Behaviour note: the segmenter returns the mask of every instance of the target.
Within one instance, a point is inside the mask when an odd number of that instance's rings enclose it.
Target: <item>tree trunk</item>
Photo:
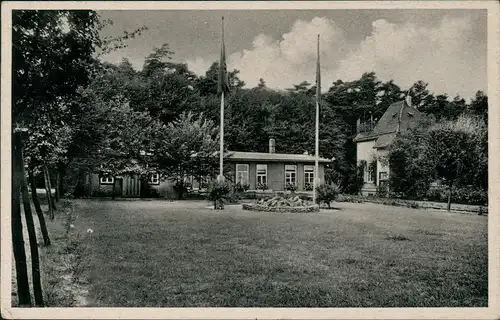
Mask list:
[[[52,199],[51,189],[50,180],[47,167],[44,165],[42,170],[43,170],[44,179],[45,183],[45,187],[47,199],[49,210],[49,216],[51,220],[54,220],[54,210],[55,210]]]
[[[34,177],[33,170],[30,168],[28,172],[29,178],[29,183],[31,187],[32,198],[37,216],[39,221],[40,226],[44,242],[44,245],[48,246],[51,244],[47,229],[45,220],[36,191],[36,186]]]
[[[50,171],[47,166],[47,170],[46,171],[49,184],[49,190],[52,191],[52,179],[51,181]],[[50,199],[54,210],[57,210],[55,198],[51,192],[50,194]]]
[[[60,175],[59,171],[57,171],[55,179],[55,201],[58,202],[60,201]]]
[[[117,181],[116,176],[114,180],[113,178],[112,196],[111,194],[112,198],[112,200],[114,200],[116,195],[116,183]]]
[[[450,211],[451,209],[451,198],[452,192],[453,180],[450,180],[448,187],[448,196],[447,207],[447,211]]]
[[[33,287],[36,306],[44,306],[40,272],[40,267],[37,238],[28,190],[25,173],[21,135],[16,135],[17,153],[17,157],[19,172],[18,178],[22,195],[23,204],[30,246],[32,273]]]
[[[16,158],[18,152],[15,150],[19,147],[13,144],[12,160],[13,168],[12,191],[11,231],[12,235],[12,241],[13,249],[16,271],[17,289],[19,305],[22,306],[31,306],[31,298],[27,270],[27,265],[24,241],[21,211],[20,206],[20,186],[18,176],[19,176],[18,161]]]
[[[58,188],[57,190],[59,195],[59,199],[64,197],[65,192],[64,183],[64,178],[66,171],[66,165],[60,163],[58,166],[58,178],[57,182],[58,184]]]

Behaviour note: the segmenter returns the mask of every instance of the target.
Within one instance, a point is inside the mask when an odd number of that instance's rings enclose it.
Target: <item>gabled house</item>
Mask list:
[[[421,114],[412,104],[408,96],[405,100],[396,102],[390,105],[381,118],[377,121],[370,120],[363,123],[358,118],[356,135],[354,139],[357,146],[357,163],[364,165],[363,175],[364,183],[361,189],[362,195],[375,195],[377,187],[388,182],[390,171],[390,167],[379,160],[387,154],[387,149],[390,145],[398,133],[407,129],[411,123],[421,118]]]

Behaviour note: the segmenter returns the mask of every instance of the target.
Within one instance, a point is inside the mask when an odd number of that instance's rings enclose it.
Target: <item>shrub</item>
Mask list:
[[[304,188],[306,191],[312,191],[313,189],[313,184],[309,183],[305,183]]]
[[[191,184],[187,182],[185,182],[181,180],[177,180],[174,185],[173,188],[176,193],[177,193],[179,201],[180,200],[182,199],[184,194],[186,194],[191,187]]]
[[[486,190],[479,188],[475,186],[463,186],[459,187],[452,187],[452,203],[468,204],[473,205],[486,205],[488,202],[488,194]],[[430,201],[443,202],[447,202],[448,196],[448,191],[443,187],[430,190],[427,195],[427,199]]]
[[[285,187],[285,190],[290,191],[293,193],[294,192],[297,190],[297,185],[294,183],[287,183]]]
[[[228,200],[231,192],[231,187],[230,183],[224,181],[220,182],[215,179],[208,184],[207,189],[207,199],[214,203],[214,209],[224,209],[223,200]]]
[[[234,191],[240,193],[245,192],[250,189],[248,188],[251,187],[247,184],[243,184],[239,182],[234,185]]]
[[[376,196],[382,198],[384,198],[388,196],[389,192],[387,184],[381,182],[379,186],[377,186],[376,191]]]
[[[331,183],[333,184],[323,184],[319,186],[316,188],[317,194],[317,203],[320,204],[325,202],[330,209],[330,205],[331,201],[335,201],[340,191],[339,187],[335,184]]]
[[[257,185],[257,189],[260,190],[264,191],[267,190],[267,184],[263,183],[258,183]]]

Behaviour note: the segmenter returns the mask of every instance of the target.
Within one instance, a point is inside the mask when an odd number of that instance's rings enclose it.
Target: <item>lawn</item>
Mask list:
[[[207,209],[207,202],[123,201],[75,200],[76,223],[81,230],[92,229],[83,245],[88,264],[86,271],[88,277],[89,307],[446,307],[487,306],[487,217],[371,204],[344,203],[335,205],[340,209],[307,214],[275,214],[243,211],[237,206],[227,206],[224,211]]]

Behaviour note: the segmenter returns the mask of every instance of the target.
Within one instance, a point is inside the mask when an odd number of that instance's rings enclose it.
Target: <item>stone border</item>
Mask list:
[[[264,206],[254,203],[246,203],[242,204],[242,209],[247,211],[268,212],[293,213],[301,213],[318,212],[321,210],[320,209],[318,205],[314,205],[303,207],[270,207]]]

